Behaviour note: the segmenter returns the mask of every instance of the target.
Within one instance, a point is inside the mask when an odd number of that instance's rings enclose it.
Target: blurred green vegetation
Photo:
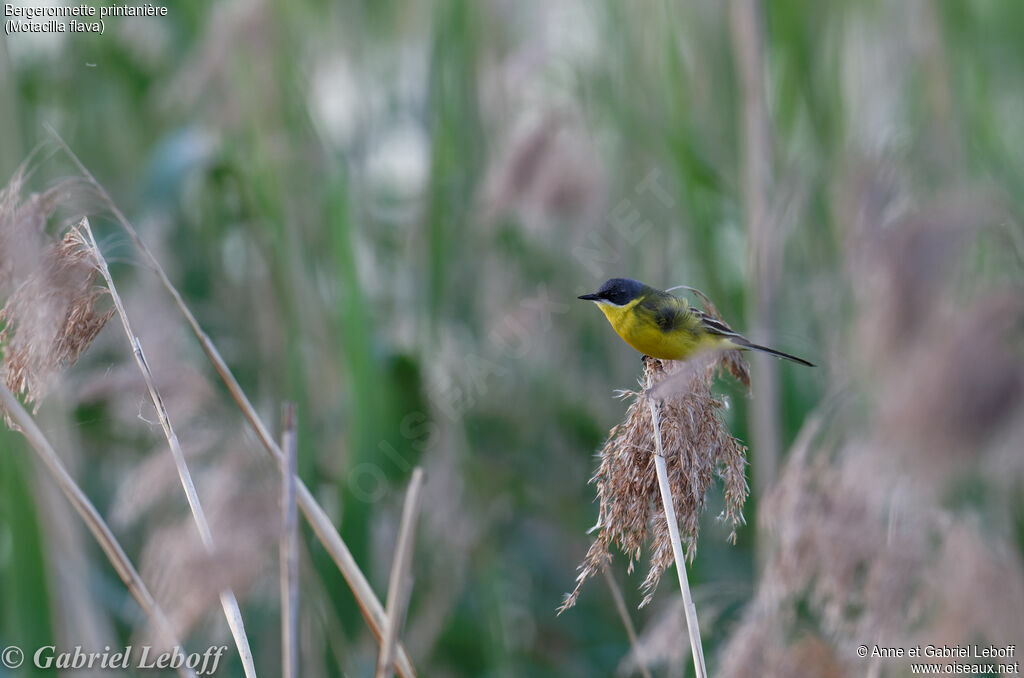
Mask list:
[[[325,506],[382,599],[403,488],[416,463],[428,468],[428,499],[418,540],[407,644],[422,676],[609,676],[630,647],[603,582],[592,581],[577,607],[557,619],[553,611],[572,584],[595,518],[592,455],[626,408],[611,393],[634,385],[641,362],[577,296],[620,274],[663,287],[687,283],[708,292],[730,324],[743,327],[750,285],[741,178],[741,103],[725,2],[494,2],[292,2],[174,3],[165,19],[110,20],[104,37],[13,36],[0,48],[0,169],[6,178],[38,144],[36,187],[70,172],[43,125],[55,127],[151,243],[255,403],[271,417],[285,398],[299,403],[300,473]],[[785,448],[826,391],[845,377],[831,366],[849,346],[850,292],[843,277],[843,187],[862,161],[893,167],[924,200],[960,183],[995,193],[1017,222],[1024,202],[1024,6],[1016,2],[810,3],[787,0],[764,5],[766,92],[772,117],[784,268],[777,310],[779,346],[823,365],[814,371],[783,365],[780,397]],[[19,437],[3,432],[0,441],[0,645],[37,646],[56,636],[51,534],[34,488],[43,483]],[[703,630],[710,665],[755,585],[756,495],[737,546],[726,545],[713,495],[690,579],[700,604],[721,611]],[[311,568],[302,601],[329,594],[313,606],[333,648],[303,659],[307,675],[369,675],[375,653],[351,594],[327,555],[310,539]],[[106,459],[90,413],[80,417],[81,481],[101,510],[126,467],[123,455]],[[128,642],[132,615],[111,571],[103,564],[79,574],[81,586],[98,589],[96,616],[110,619],[112,642]],[[272,609],[241,602],[264,676],[277,673],[278,626]],[[653,610],[635,611],[642,571],[627,576],[619,557],[614,568],[640,629],[676,597],[671,577],[663,581]],[[748,400],[735,384],[723,380],[731,430],[746,441]],[[132,249],[101,213],[92,219],[113,259],[132,264]],[[654,172],[672,204],[638,188]],[[123,264],[116,272],[130,287],[146,272]],[[189,647],[205,647],[202,627],[189,638]],[[131,533],[125,543],[140,550],[145,536]],[[1009,237],[1020,252],[1021,232],[1013,225]],[[236,661],[222,675],[242,675]]]

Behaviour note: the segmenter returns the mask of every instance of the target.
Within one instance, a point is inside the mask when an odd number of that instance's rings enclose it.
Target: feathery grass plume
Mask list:
[[[690,658],[690,647],[679,640],[687,636],[684,603],[678,599],[671,599],[655,612],[653,617],[636,639],[631,639],[631,650],[619,663],[615,674],[621,677],[630,676],[639,670],[648,671],[663,667],[665,671],[664,675],[683,676],[686,672],[686,664]]]
[[[22,194],[25,178],[25,168],[23,164],[0,192],[0,295],[6,296],[15,283],[24,279],[35,269],[43,244],[44,231],[48,217],[52,214],[53,204],[46,197],[34,194],[23,201]]]
[[[1010,545],[978,528],[978,516],[964,515],[937,504],[929,493],[919,491],[928,455],[917,458],[921,465],[909,476],[885,466],[879,458],[893,449],[892,443],[877,436],[868,444],[854,440],[840,447],[833,462],[814,431],[796,448],[779,482],[767,498],[760,514],[777,540],[756,596],[721,654],[720,676],[792,676],[792,667],[800,665],[807,637],[813,637],[831,675],[863,675],[865,663],[848,652],[858,644],[910,647],[925,643],[955,645],[968,638],[1004,646],[1018,641],[1024,607],[1024,564]],[[828,422],[829,429],[838,427],[840,422]]]
[[[587,134],[583,131],[582,118],[578,113],[552,107],[541,112],[536,120],[520,120],[517,129],[510,130],[503,150],[496,155],[487,171],[481,202],[481,221],[492,222],[507,212],[515,213],[527,230],[537,232],[550,229],[556,222],[589,223],[604,205],[601,188],[606,181],[598,154]]]
[[[692,659],[692,646],[680,641],[688,635],[685,600],[667,597],[655,602],[630,651],[620,660],[616,673],[623,677],[632,675],[642,667],[666,676],[685,676],[686,664]],[[700,623],[711,630],[710,636],[728,623],[733,611],[752,597],[750,586],[735,580],[716,582],[703,582],[694,595],[694,607],[700,609]]]
[[[932,476],[962,469],[946,466],[960,462],[974,463],[983,449],[1010,426],[1024,403],[1024,375],[1021,346],[1024,341],[1024,295],[1018,290],[990,294],[969,307],[948,309],[931,323],[945,327],[945,331],[932,333],[918,342],[918,350],[909,355],[905,364],[886,381],[879,414],[878,432],[897,451],[927,459],[921,470]]]
[[[26,399],[36,410],[58,373],[76,362],[79,356],[91,343],[112,315],[113,310],[102,310],[97,306],[106,291],[95,283],[97,271],[91,258],[80,245],[72,229],[61,240],[55,241],[44,233],[47,220],[56,208],[65,187],[60,185],[42,194],[34,194],[24,201],[19,198],[24,175],[20,171],[0,194],[0,293],[14,287],[0,310],[0,344],[4,353],[0,374],[10,390]]]
[[[269,597],[277,594],[270,585],[277,579],[276,572],[267,565],[274,562],[281,530],[281,521],[273,475],[265,464],[254,464],[245,446],[237,446],[206,471],[201,478],[205,508],[210,530],[217,537],[212,550],[205,546],[190,515],[182,514],[180,518],[152,529],[141,556],[141,570],[147,581],[152,582],[153,593],[164,609],[174,632],[185,638],[198,628],[223,629],[219,624],[222,590],[233,590],[244,600],[255,589],[266,589]]]
[[[685,362],[644,359],[645,371],[640,383],[644,391],[622,393],[622,397],[633,397],[624,421],[612,429],[600,453],[600,466],[591,481],[596,484],[599,503],[598,534],[579,570],[576,587],[559,608],[559,614],[575,604],[583,583],[611,562],[610,546],[615,543],[628,556],[630,572],[641,555],[643,544],[651,536],[651,567],[641,587],[646,593],[640,607],[649,603],[663,571],[673,562],[673,550],[661,504],[660,491],[653,458],[655,447],[653,423],[647,402],[651,397],[659,402],[662,440],[672,497],[689,561],[695,557],[700,511],[704,507],[707,490],[717,475],[725,485],[725,518],[734,527],[729,539],[735,542],[735,528],[744,522],[742,510],[749,490],[745,473],[747,448],[728,432],[722,417],[723,400],[712,395],[711,387],[716,374],[724,368],[749,384],[744,358],[735,351],[703,354]],[[705,304],[708,313],[717,314],[712,305]]]

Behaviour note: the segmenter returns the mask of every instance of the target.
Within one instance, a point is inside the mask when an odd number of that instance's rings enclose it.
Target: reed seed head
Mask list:
[[[0,313],[0,347],[3,353],[0,375],[12,391],[25,397],[36,409],[59,372],[75,363],[112,315],[113,310],[102,310],[97,306],[107,291],[96,285],[96,265],[76,227],[70,228],[60,240],[52,240],[44,231],[47,220],[56,207],[61,187],[19,200],[23,180],[20,172],[0,194],[0,293],[6,294]]]

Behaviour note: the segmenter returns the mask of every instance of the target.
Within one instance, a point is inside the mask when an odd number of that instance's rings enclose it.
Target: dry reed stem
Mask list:
[[[672,545],[673,553],[685,612],[696,678],[708,678],[704,659],[696,610],[689,587],[685,566],[685,559],[678,528],[662,443],[659,412],[661,406],[652,398],[648,399],[650,408],[656,448],[654,454],[654,458],[667,526]]]
[[[131,326],[127,313],[108,268],[107,263],[100,250],[86,218],[83,218],[78,227],[71,231],[81,236],[81,245],[90,251],[101,274],[105,280],[125,333],[133,349],[133,354],[144,380],[176,465],[186,497],[203,545],[209,554],[213,554],[215,549],[214,539],[200,501],[184,455],[138,338]],[[226,588],[219,593],[226,620],[236,644],[247,678],[256,678],[255,668],[238,602],[230,588]]]
[[[282,633],[282,678],[298,678],[298,539],[295,482],[297,471],[297,436],[296,409],[294,403],[285,403],[283,410],[283,429],[281,446],[286,455],[282,476],[282,532],[280,542],[281,615]]]
[[[748,318],[748,330],[761,341],[771,345],[776,331],[776,312],[782,275],[782,236],[772,198],[774,194],[772,119],[766,98],[765,73],[765,44],[762,8],[757,0],[732,0],[728,8],[734,60],[740,85],[740,97],[742,108],[742,143],[743,203],[749,240],[748,254],[751,267],[749,298],[753,301]],[[754,385],[749,417],[753,443],[759,457],[755,468],[755,488],[760,499],[776,480],[781,455],[780,408],[778,395],[780,382],[778,361],[764,354],[752,355],[758,377]]]
[[[313,497],[301,479],[296,478],[296,485],[298,493],[298,503],[315,533],[336,564],[352,591],[363,615],[377,639],[382,640],[386,618],[384,609],[330,519]],[[398,641],[395,648],[397,673],[403,678],[415,678],[416,672],[402,644]]]
[[[213,343],[203,330],[156,258],[106,191],[52,127],[47,126],[69,157],[93,188],[134,243],[174,301],[195,335],[201,347],[244,416],[264,447],[279,465],[284,465],[284,455]],[[316,501],[301,479],[296,477],[297,503],[317,537],[334,561],[351,589],[365,619],[377,639],[381,640],[385,616],[384,609],[339,533],[324,510]],[[399,642],[396,647],[396,668],[401,678],[416,678],[415,670],[403,646]]]
[[[89,499],[67,471],[60,458],[34,420],[9,389],[0,381],[0,401],[5,414],[27,440],[42,460],[61,490],[92,534],[125,585],[151,623],[157,639],[161,644],[181,647],[165,615],[111,530]],[[194,672],[186,666],[178,668],[178,674],[184,678],[195,678]]]
[[[609,587],[617,611],[623,622],[633,652],[637,657],[637,667],[643,678],[652,678],[646,663],[640,655],[640,648],[638,636],[624,599],[621,589],[608,568],[603,568],[602,573]]]
[[[389,580],[385,625],[375,677],[380,678],[392,678],[394,667],[393,652],[399,631],[403,623],[411,589],[411,577],[410,570],[415,541],[415,529],[420,506],[420,497],[424,475],[421,467],[416,467],[413,472],[403,507],[403,513]]]

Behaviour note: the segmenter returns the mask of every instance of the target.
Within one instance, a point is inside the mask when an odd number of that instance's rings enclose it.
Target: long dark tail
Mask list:
[[[706,313],[691,309],[697,316],[701,323],[704,330],[714,335],[720,336],[728,342],[741,349],[760,351],[810,367],[814,367],[814,364],[801,358],[761,345],[754,344],[743,336],[733,330],[721,320]]]
[[[732,337],[732,342],[738,344],[743,348],[762,352],[800,364],[811,367],[816,367],[813,363],[790,354],[771,348],[761,345],[754,344],[742,338]]]

